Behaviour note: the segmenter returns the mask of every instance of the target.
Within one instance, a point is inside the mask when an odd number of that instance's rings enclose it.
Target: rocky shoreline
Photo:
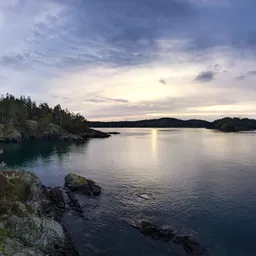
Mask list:
[[[0,255],[3,256],[64,256],[79,256],[72,242],[69,234],[63,222],[63,217],[68,211],[72,211],[83,217],[83,209],[76,197],[78,195],[99,195],[102,189],[94,182],[74,174],[69,174],[66,178],[65,187],[56,188],[48,188],[43,185],[34,173],[24,171],[0,171]]]
[[[0,143],[22,143],[29,140],[44,140],[53,141],[57,140],[62,141],[83,142],[91,138],[108,138],[112,136],[110,134],[93,129],[89,128],[85,132],[76,134],[71,134],[62,129],[60,126],[51,123],[46,125],[43,125],[33,120],[27,120],[22,127],[17,127],[11,123],[7,125],[0,124]]]
[[[36,175],[27,171],[0,171],[0,256],[79,256],[79,255],[73,243],[67,227],[64,220],[66,215],[75,215],[86,221],[85,213],[88,208],[88,199],[91,203],[91,197],[98,197],[101,193],[101,187],[91,180],[85,178],[76,174],[68,174],[65,178],[65,183],[63,187],[45,187],[40,181]],[[143,221],[132,226],[137,229],[144,235],[165,242],[171,242],[182,247],[187,254],[199,256],[208,254],[204,246],[199,243],[189,236],[181,236],[176,234],[173,230],[159,226],[147,221]]]

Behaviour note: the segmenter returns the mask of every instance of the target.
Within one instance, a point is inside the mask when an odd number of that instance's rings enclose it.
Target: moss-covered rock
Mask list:
[[[5,214],[16,213],[11,211],[15,208],[13,208],[13,203],[18,201],[26,204],[28,209],[32,209],[36,212],[42,212],[42,205],[44,194],[44,187],[39,180],[36,175],[30,172],[26,171],[1,171],[0,174],[0,215]]]
[[[18,173],[13,171],[3,171],[1,172],[0,173],[0,214],[8,214],[11,212],[12,208],[12,204],[16,201],[25,202],[29,199],[31,190],[30,186],[27,180],[24,178],[22,173]]]
[[[93,181],[85,178],[81,176],[76,174],[70,173],[65,178],[65,186],[69,188],[72,191],[76,191],[84,194],[91,195],[99,195],[101,192],[101,188]]]
[[[88,185],[88,180],[85,178],[81,176],[76,174],[71,173],[69,174],[65,177],[65,184],[68,188],[73,189],[82,185]]]

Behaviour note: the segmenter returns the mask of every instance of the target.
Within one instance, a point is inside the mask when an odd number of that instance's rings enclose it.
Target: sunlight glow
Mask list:
[[[152,140],[152,152],[154,152],[155,153],[157,149],[157,144],[158,134],[158,130],[156,129],[152,129],[152,136],[151,134]]]

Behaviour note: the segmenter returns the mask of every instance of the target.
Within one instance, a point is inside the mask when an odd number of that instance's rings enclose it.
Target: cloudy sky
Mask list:
[[[1,93],[10,93],[16,95],[29,95],[39,103],[46,100],[51,106],[60,103],[63,107],[82,114],[90,120],[128,120],[168,116],[186,119],[193,118],[215,119],[224,116],[241,116],[256,117],[256,20],[255,16],[256,0],[39,0],[0,0],[0,79]]]

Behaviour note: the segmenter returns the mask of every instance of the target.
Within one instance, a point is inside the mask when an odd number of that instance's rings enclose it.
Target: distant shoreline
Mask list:
[[[132,121],[122,121],[100,122],[102,121],[89,122],[89,126],[95,128],[201,128],[212,129],[221,131],[226,132],[230,132],[249,131],[256,130],[256,119],[240,118],[233,118],[227,117],[225,118],[219,119],[212,122],[207,121],[198,119],[183,120],[174,118],[166,118],[152,119]]]

